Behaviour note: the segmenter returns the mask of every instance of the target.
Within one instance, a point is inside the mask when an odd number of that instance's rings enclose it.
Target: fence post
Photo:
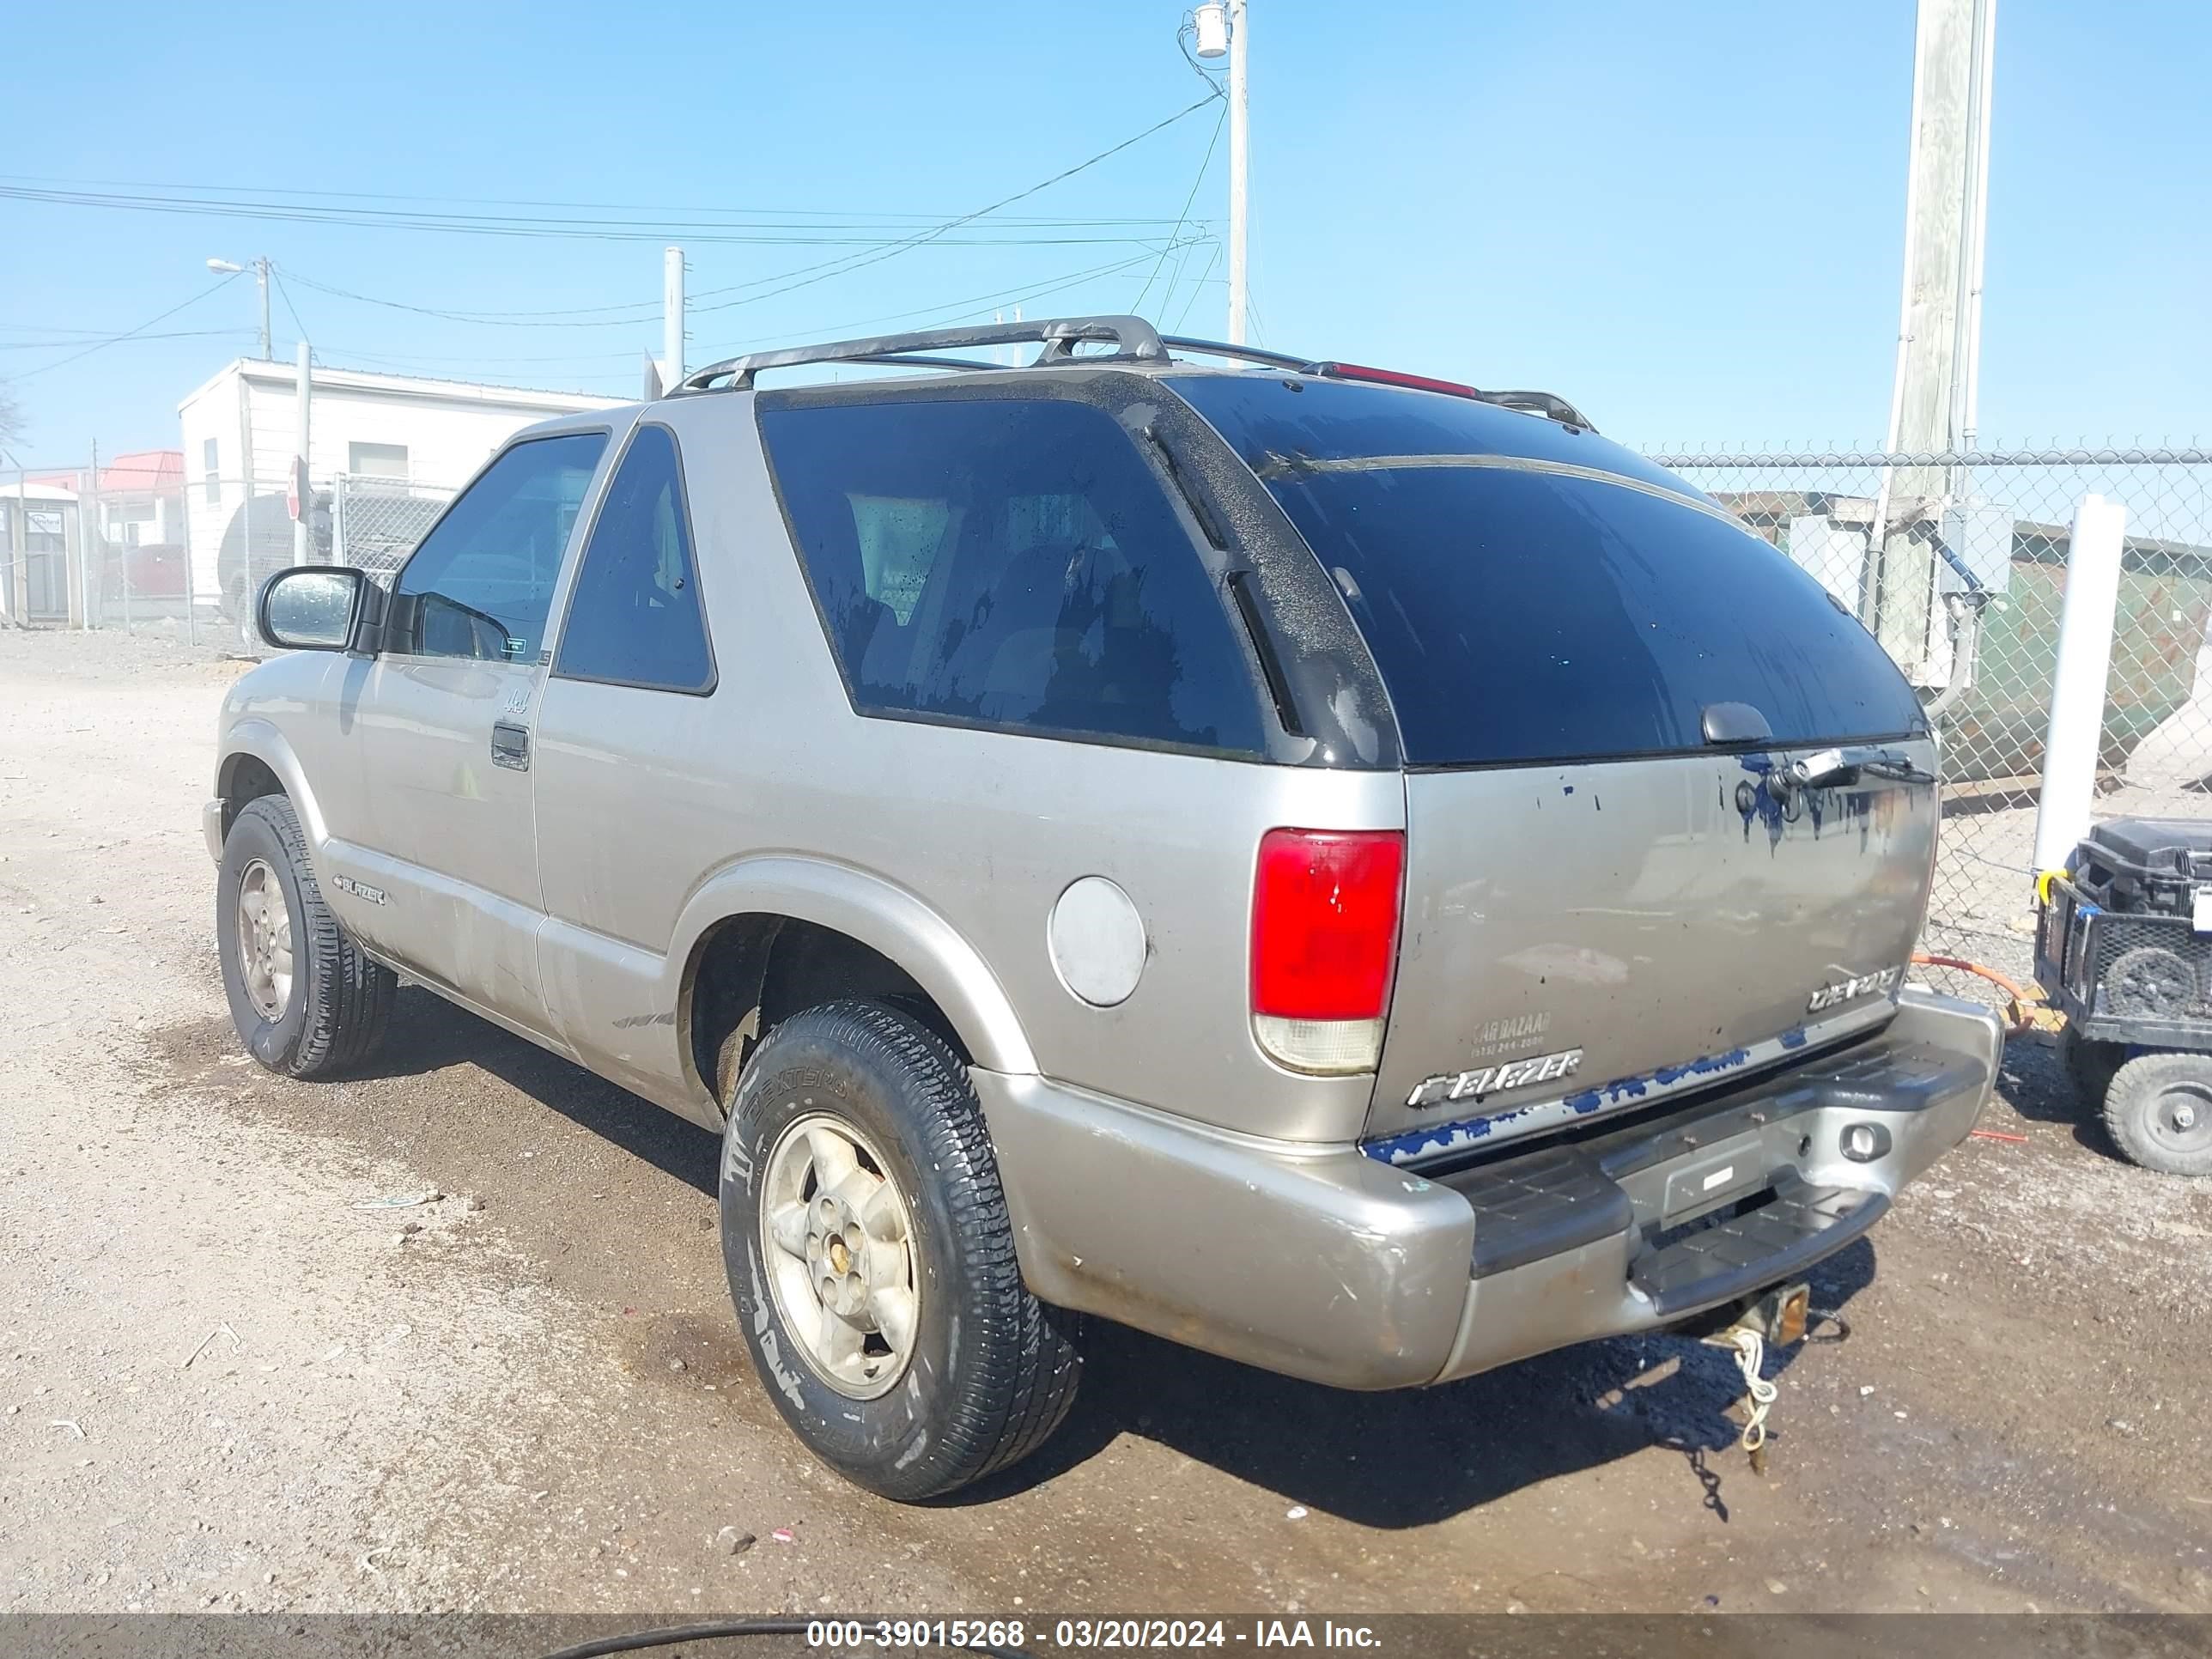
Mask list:
[[[191,527],[191,483],[187,477],[179,496],[179,538],[183,549],[184,590],[183,600],[185,632],[188,647],[197,647],[196,616],[197,587]]]
[[[93,630],[90,566],[87,507],[96,487],[88,477],[78,474],[75,506],[76,538],[75,541],[77,612],[81,632]],[[68,545],[68,536],[64,533],[64,545]]]
[[[29,599],[29,530],[27,516],[27,471],[19,465],[18,472],[15,543],[12,579],[15,584],[11,610],[18,626],[27,628],[30,624]]]
[[[2127,510],[2124,505],[2091,492],[2079,498],[2072,522],[2033,850],[2036,875],[2063,870],[2069,853],[2087,831],[2100,750]]]

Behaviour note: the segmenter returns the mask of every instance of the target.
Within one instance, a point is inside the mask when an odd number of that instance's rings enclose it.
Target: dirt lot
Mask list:
[[[1820,1280],[1850,1333],[1787,1357],[1765,1477],[1731,1447],[1734,1370],[1721,1355],[1671,1338],[1597,1345],[1426,1394],[1355,1397],[1280,1380],[1116,1330],[1101,1333],[1078,1414],[1048,1452],[996,1486],[939,1508],[899,1509],[842,1486],[799,1453],[757,1386],[730,1317],[714,1237],[711,1138],[415,990],[374,1075],[332,1087],[281,1083],[244,1060],[224,1016],[211,940],[212,874],[198,833],[221,690],[242,665],[143,641],[0,633],[0,1610],[547,1608],[646,1613],[877,1607],[902,1612],[2212,1608],[2212,1453],[2203,1358],[2212,1346],[2212,1189],[2124,1167],[2077,1116],[2045,1051],[2017,1044],[1988,1124],[2027,1141],[1970,1140]],[[740,1554],[715,1541],[725,1526],[757,1538]]]

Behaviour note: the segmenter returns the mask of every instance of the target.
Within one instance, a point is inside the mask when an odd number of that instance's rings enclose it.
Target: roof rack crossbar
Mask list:
[[[1130,315],[1103,315],[929,330],[754,352],[708,365],[686,377],[679,389],[689,392],[713,390],[720,383],[732,390],[748,390],[760,370],[813,364],[892,359],[949,349],[1031,343],[1042,344],[1037,364],[1072,361],[1078,343],[1112,343],[1119,349],[1112,356],[1158,363],[1169,362],[1168,351],[1151,323]]]
[[[1208,355],[1296,371],[1310,370],[1315,360],[1303,356],[1277,352],[1255,347],[1183,336],[1163,336],[1163,344]]]

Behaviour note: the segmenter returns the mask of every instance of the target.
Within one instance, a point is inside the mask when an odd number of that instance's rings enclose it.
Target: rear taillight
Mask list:
[[[1373,1070],[1378,1059],[1395,959],[1403,866],[1404,836],[1398,831],[1328,831],[1279,829],[1267,831],[1261,842],[1255,889],[1251,938],[1251,996],[1255,1035],[1266,1054],[1289,1068],[1317,1074],[1347,1074]]]

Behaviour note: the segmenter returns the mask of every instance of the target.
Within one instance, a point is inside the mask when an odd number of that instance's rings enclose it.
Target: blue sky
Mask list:
[[[1253,287],[1257,340],[1292,349],[1567,395],[1632,444],[1878,441],[1886,418],[1896,319],[1913,17],[1910,0],[1793,4],[1349,4],[1253,0]],[[1119,143],[1205,94],[1174,42],[1182,0],[1089,4],[589,5],[175,6],[110,0],[94,39],[60,5],[14,38],[40,75],[12,76],[0,187],[227,186],[240,200],[284,191],[385,210],[446,198],[447,212],[729,222],[748,209],[783,222],[848,220],[879,241],[981,208]],[[697,232],[628,240],[524,239],[0,201],[0,362],[29,422],[21,450],[40,465],[175,441],[176,399],[252,342],[252,280],[242,276],[148,331],[229,331],[136,341],[47,368],[210,287],[204,259],[269,254],[293,279],[275,308],[278,356],[306,330],[321,362],[629,395],[658,340],[661,241],[687,243],[693,294],[752,283],[692,319],[690,360],[906,313],[905,326],[990,313],[991,302],[1118,265],[1027,301],[1028,313],[1129,308],[1188,198],[1199,237],[1223,228],[1226,138],[1198,179],[1216,120],[1210,107],[956,235],[766,297],[769,277],[866,248],[709,241]],[[1981,426],[1990,440],[2202,434],[2212,372],[2212,131],[2202,117],[2212,64],[2212,6],[2005,0],[1999,14]],[[1169,255],[1144,308],[1205,335],[1223,329],[1222,264],[1202,241]],[[515,313],[636,303],[636,319],[549,327],[454,322],[333,295],[310,283],[429,309]],[[514,208],[515,201],[612,204],[625,210]]]

